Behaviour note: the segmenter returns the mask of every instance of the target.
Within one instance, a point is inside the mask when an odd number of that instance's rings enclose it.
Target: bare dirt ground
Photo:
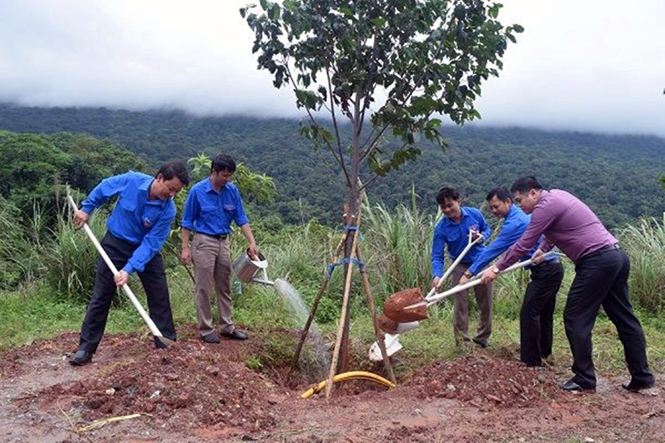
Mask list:
[[[665,401],[659,387],[637,394],[625,392],[619,385],[628,379],[600,379],[597,393],[573,394],[560,391],[556,386],[569,377],[568,371],[554,366],[541,370],[523,367],[510,352],[498,350],[476,351],[452,361],[432,364],[399,381],[398,387],[390,390],[367,382],[348,382],[335,389],[329,402],[321,393],[305,401],[299,395],[309,387],[297,373],[291,380],[285,379],[286,368],[263,368],[263,374],[247,368],[252,356],[260,355],[265,344],[254,334],[245,342],[223,340],[220,345],[204,345],[191,329],[182,332],[178,345],[167,350],[153,350],[151,337],[136,335],[106,335],[92,364],[75,369],[66,362],[77,344],[77,334],[70,333],[0,354],[0,442],[163,441],[167,442],[246,441],[290,442],[554,442],[641,442],[665,441]]]

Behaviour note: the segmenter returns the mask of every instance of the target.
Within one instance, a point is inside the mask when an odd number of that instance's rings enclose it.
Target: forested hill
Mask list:
[[[422,145],[423,154],[418,160],[379,180],[368,192],[371,202],[382,201],[391,206],[399,202],[409,203],[411,190],[415,189],[421,207],[434,211],[436,190],[446,184],[458,186],[467,205],[481,205],[487,190],[498,185],[509,185],[520,175],[535,174],[546,187],[566,189],[584,199],[611,228],[642,215],[660,216],[665,210],[665,191],[659,187],[658,178],[665,173],[665,139],[645,136],[614,136],[572,132],[550,132],[517,128],[485,129],[448,127],[443,131],[452,148],[446,152],[429,145]],[[164,160],[175,158],[186,159],[202,152],[213,154],[224,150],[255,171],[265,173],[275,179],[278,189],[278,200],[270,207],[260,208],[262,214],[279,214],[283,221],[291,223],[314,217],[331,224],[339,221],[340,207],[346,197],[341,176],[331,156],[324,150],[316,151],[298,134],[298,121],[282,119],[262,119],[247,117],[194,117],[178,111],[135,112],[85,108],[34,108],[0,105],[0,129],[17,132],[48,133],[60,132],[85,133],[112,140],[137,153],[154,166]]]

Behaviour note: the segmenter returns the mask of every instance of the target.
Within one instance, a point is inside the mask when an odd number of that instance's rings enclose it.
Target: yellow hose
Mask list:
[[[393,389],[396,385],[388,380],[382,377],[372,373],[363,371],[351,371],[336,375],[333,379],[333,383],[342,381],[353,380],[363,380],[375,382]],[[307,399],[324,389],[328,380],[324,380],[317,385],[311,388],[302,394],[300,398]]]

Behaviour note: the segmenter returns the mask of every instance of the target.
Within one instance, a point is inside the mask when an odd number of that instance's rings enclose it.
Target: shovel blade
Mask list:
[[[164,349],[169,348],[174,345],[175,345],[175,341],[172,340],[163,336],[154,336],[154,340],[156,345],[160,348]]]
[[[397,323],[406,323],[428,319],[427,305],[425,300],[422,295],[420,288],[411,288],[393,294],[388,298],[384,304],[384,315],[389,319]],[[420,305],[411,307],[410,306],[418,304],[421,303]],[[405,308],[410,307],[409,310]]]
[[[399,340],[399,336],[397,333],[396,335],[386,334],[384,343],[386,348],[386,352],[389,357],[399,351],[403,347]],[[371,361],[377,362],[383,360],[378,342],[374,342],[369,351],[369,357]]]

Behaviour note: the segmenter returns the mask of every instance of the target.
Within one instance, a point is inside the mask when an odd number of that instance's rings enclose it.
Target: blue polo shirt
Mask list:
[[[525,214],[518,206],[512,204],[508,212],[505,217],[503,225],[499,233],[492,243],[485,248],[483,252],[478,255],[468,270],[471,274],[475,275],[506,250],[520,239],[530,222],[530,215]],[[530,258],[537,248],[537,245],[521,258],[525,260]],[[557,260],[556,255],[546,259],[545,261]]]
[[[249,222],[245,213],[241,196],[236,186],[229,182],[217,193],[211,184],[210,177],[196,183],[190,190],[185,205],[182,220],[182,227],[191,231],[211,235],[228,235],[231,231],[231,222],[233,221],[240,227]]]
[[[132,244],[139,245],[122,270],[130,274],[135,271],[141,272],[145,269],[145,265],[157,254],[165,242],[170,232],[170,227],[176,213],[175,205],[172,198],[165,200],[158,199],[150,200],[149,193],[154,177],[141,173],[131,171],[124,174],[106,178],[90,192],[87,199],[82,203],[81,208],[84,212],[90,214],[112,197],[118,196],[118,201],[106,223],[108,231],[115,237]]]
[[[445,262],[444,253],[445,248],[447,245],[449,257],[454,261],[466,247],[468,243],[469,232],[472,228],[478,231],[487,240],[491,234],[491,230],[485,219],[480,211],[474,208],[468,207],[461,207],[461,221],[458,223],[449,218],[444,216],[436,226],[434,230],[432,248],[432,273],[433,277],[442,277]],[[470,250],[461,262],[464,264],[471,264],[484,249],[483,245],[477,244]]]

